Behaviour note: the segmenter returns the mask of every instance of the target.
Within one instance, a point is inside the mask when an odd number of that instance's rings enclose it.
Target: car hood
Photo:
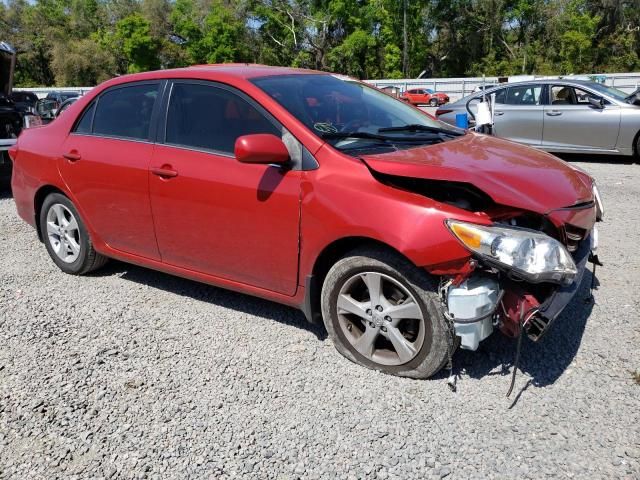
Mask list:
[[[567,163],[549,154],[519,144],[489,136],[470,133],[448,142],[382,154],[362,156],[363,161],[374,171],[385,174],[406,177],[467,183],[473,185],[491,197],[496,203],[544,214],[554,210],[592,200],[592,180],[586,173],[576,170]]]

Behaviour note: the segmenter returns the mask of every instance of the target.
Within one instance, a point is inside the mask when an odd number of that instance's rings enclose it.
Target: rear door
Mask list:
[[[529,145],[541,145],[543,134],[543,86],[539,84],[528,84],[530,85],[512,86],[497,92],[494,114],[494,129],[497,136]]]
[[[239,136],[258,133],[283,134],[282,126],[261,107],[237,90],[227,86],[210,82],[176,80],[170,89],[164,131],[160,132],[150,171],[149,182],[157,238],[163,262],[203,273],[293,296],[297,287],[298,251],[300,213],[299,206],[301,170],[283,170],[276,166],[238,163],[234,155],[234,143]],[[172,176],[161,175],[169,170]]]
[[[138,82],[110,88],[103,93],[85,109],[63,146],[63,155],[58,161],[59,169],[64,180],[74,195],[83,214],[99,236],[111,247],[124,252],[152,259],[160,259],[155,237],[149,197],[148,170],[153,150],[151,124],[157,108],[159,92],[163,82]]]
[[[586,90],[566,85],[553,85],[550,89],[549,101],[545,108],[543,146],[551,148],[555,147],[571,149],[598,149],[609,150],[615,148],[618,136],[620,123],[620,107],[606,102],[603,109],[590,105],[588,98],[598,96]]]

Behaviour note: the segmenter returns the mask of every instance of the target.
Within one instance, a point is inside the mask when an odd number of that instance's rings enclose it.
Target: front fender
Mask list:
[[[445,225],[445,220],[451,218],[482,224],[491,224],[490,219],[484,214],[477,214],[435,201],[424,196],[382,184],[373,177],[365,164],[357,158],[336,155],[335,151],[328,152],[325,145],[316,155],[321,165],[319,169],[305,172],[302,184],[301,242],[300,279],[311,273],[316,259],[327,246],[344,238],[355,237],[370,239],[388,245],[409,259],[417,266],[436,272],[448,264],[454,270],[462,269],[470,257],[469,253],[453,236]]]

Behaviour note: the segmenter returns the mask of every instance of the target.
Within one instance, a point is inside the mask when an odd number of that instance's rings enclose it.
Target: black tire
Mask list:
[[[453,346],[454,339],[443,315],[438,294],[438,281],[395,252],[382,248],[368,247],[353,250],[338,261],[329,271],[324,281],[321,297],[323,320],[328,333],[338,351],[344,356],[357,364],[393,375],[420,379],[427,378],[437,373],[447,363],[450,341]],[[422,313],[422,323],[425,333],[423,342],[415,357],[405,364],[392,366],[377,363],[358,352],[346,337],[338,317],[338,298],[341,289],[352,277],[361,272],[378,272],[387,276],[400,283],[415,299]]]
[[[438,100],[436,99],[432,99],[429,101],[429,105],[432,107],[437,107],[438,105]]]
[[[46,197],[42,205],[39,215],[39,225],[41,236],[49,254],[52,259],[60,269],[66,273],[76,275],[81,275],[95,270],[103,266],[108,260],[108,258],[96,252],[86,228],[77,210],[71,201],[64,195],[57,193],[52,193]],[[77,257],[73,262],[67,263],[56,254],[50,241],[47,229],[47,215],[50,209],[59,203],[67,208],[73,215],[78,225],[79,238],[78,242],[80,249]]]
[[[636,135],[634,143],[634,149],[633,147],[635,161],[636,163],[640,163],[640,130]]]

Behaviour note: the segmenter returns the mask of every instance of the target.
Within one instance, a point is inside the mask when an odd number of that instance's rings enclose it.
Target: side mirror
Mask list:
[[[588,96],[588,102],[593,106],[599,109],[603,109],[604,107],[604,100],[602,97],[598,97]]]
[[[272,164],[282,166],[286,165],[290,159],[288,150],[282,140],[274,135],[270,134],[252,134],[243,136],[237,138],[235,143],[234,152],[237,160],[242,163],[255,164]]]

